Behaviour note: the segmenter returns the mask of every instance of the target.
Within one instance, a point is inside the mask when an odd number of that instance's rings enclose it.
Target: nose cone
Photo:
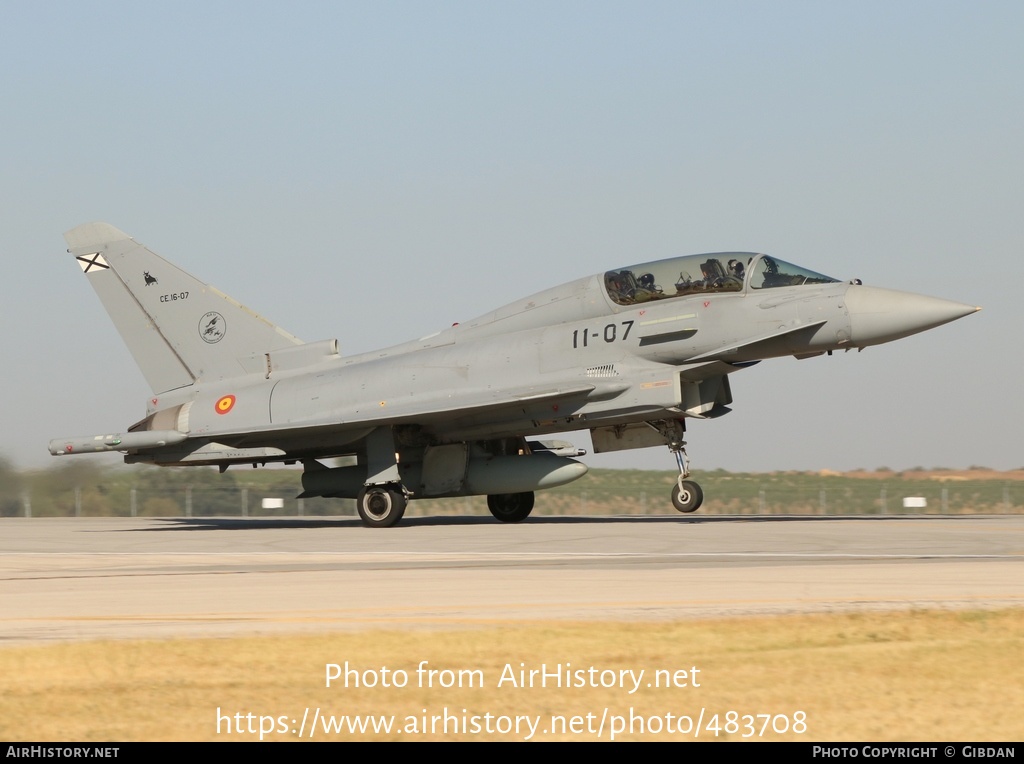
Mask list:
[[[978,311],[979,307],[933,297],[898,291],[860,285],[851,285],[847,292],[845,300],[851,323],[851,344],[858,346],[879,344],[901,338],[939,326]]]

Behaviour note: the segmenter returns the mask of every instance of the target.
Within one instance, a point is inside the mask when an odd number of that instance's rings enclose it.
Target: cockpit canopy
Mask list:
[[[604,278],[606,288],[610,298],[616,303],[624,306],[687,295],[726,292],[741,292],[745,289],[759,289],[810,284],[836,283],[838,280],[765,255],[738,252],[693,255],[646,263],[606,272]]]

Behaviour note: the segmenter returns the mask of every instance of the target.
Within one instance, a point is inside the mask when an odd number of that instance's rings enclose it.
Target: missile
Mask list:
[[[95,436],[83,436],[51,440],[49,444],[49,452],[56,456],[83,453],[118,451],[124,452],[156,448],[180,443],[187,439],[187,434],[176,431],[161,430],[99,435]]]

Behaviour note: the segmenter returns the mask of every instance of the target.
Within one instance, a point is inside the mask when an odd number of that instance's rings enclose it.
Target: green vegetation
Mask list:
[[[238,467],[219,475],[215,468],[102,467],[88,460],[68,460],[48,470],[20,473],[0,458],[0,516],[184,516],[355,515],[353,500],[317,499],[296,500],[301,490],[299,469],[257,469]],[[695,473],[693,477],[703,486],[706,498],[700,514],[779,514],[1018,513],[1024,510],[1024,483],[1016,473],[987,473],[982,477],[957,475],[948,470],[857,473],[732,473],[720,470]],[[675,472],[639,470],[594,470],[580,481],[539,494],[535,515],[672,514],[668,493],[676,478]],[[470,497],[411,502],[407,515],[487,514],[484,497]],[[903,508],[903,497],[924,497],[925,508]],[[284,499],[284,509],[262,509],[263,498]]]
[[[300,512],[295,498],[301,490],[299,469],[234,469],[220,475],[215,468],[176,468],[138,467],[108,468],[83,460],[67,462],[47,470],[19,474],[0,465],[0,516],[50,517],[55,516],[243,516],[295,515]],[[302,515],[355,515],[354,501],[318,499],[302,501]],[[262,498],[280,498],[286,501],[284,510],[265,510],[261,508]]]
[[[699,512],[703,514],[804,514],[813,515],[931,513],[1015,513],[1024,510],[1024,483],[1011,479],[992,479],[942,480],[910,473],[860,473],[856,476],[810,472],[754,473],[733,473],[717,470],[694,473],[693,478],[704,488],[705,500]],[[676,478],[675,473],[638,470],[593,471],[587,478],[549,492],[543,502],[537,501],[543,510],[571,514],[642,513],[668,511],[668,493]],[[923,497],[928,504],[924,509],[903,507],[903,497]]]
[[[0,457],[0,516],[14,516],[22,514],[22,488],[23,479],[5,458]]]

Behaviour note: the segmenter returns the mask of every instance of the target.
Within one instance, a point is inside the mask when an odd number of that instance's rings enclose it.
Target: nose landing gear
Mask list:
[[[690,474],[688,456],[685,449],[685,442],[682,438],[685,431],[685,424],[680,420],[668,436],[668,447],[675,457],[679,471],[679,475],[671,493],[672,503],[677,510],[683,513],[692,513],[700,507],[703,501],[703,492],[699,484],[693,481],[687,480]]]

